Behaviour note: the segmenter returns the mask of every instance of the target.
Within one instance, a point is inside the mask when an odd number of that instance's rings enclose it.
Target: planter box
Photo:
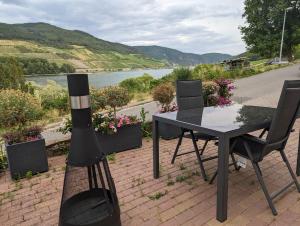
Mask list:
[[[139,123],[131,125],[126,125],[119,128],[118,129],[117,133],[109,135],[98,133],[96,133],[101,147],[103,148],[103,152],[106,154],[110,154],[127,150],[135,148],[138,148],[142,146],[142,134],[141,125],[142,124]]]
[[[159,133],[161,138],[167,140],[175,139],[179,137],[181,133],[181,131],[180,127],[175,126],[170,124],[160,122],[159,125]]]
[[[45,141],[42,137],[39,140],[20,143],[9,145],[6,144],[6,148],[8,161],[8,165],[10,170],[11,176],[14,179],[18,179],[24,177],[26,173],[30,171],[34,174],[48,171],[48,162],[45,149]]]

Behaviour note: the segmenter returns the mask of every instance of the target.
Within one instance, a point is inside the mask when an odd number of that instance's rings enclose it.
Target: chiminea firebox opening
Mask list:
[[[70,150],[66,163],[66,167],[63,191],[60,211],[59,226],[66,226],[117,226],[121,225],[120,218],[120,209],[113,179],[110,173],[109,166],[105,156],[101,150],[101,146],[96,138],[95,133],[92,127],[90,103],[89,98],[88,78],[87,75],[78,74],[68,75],[68,84],[70,97],[72,121],[72,130]]]

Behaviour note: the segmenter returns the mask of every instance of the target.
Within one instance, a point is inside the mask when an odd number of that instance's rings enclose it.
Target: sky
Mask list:
[[[0,0],[0,22],[9,23],[46,22],[66,29],[75,30],[82,30],[107,41],[118,42],[128,45],[158,45],[176,49],[185,52],[189,52],[201,54],[211,52],[217,52],[233,54],[238,54],[245,51],[245,45],[242,39],[238,26],[245,24],[242,17],[243,11],[243,0],[227,0],[223,1],[215,0]]]

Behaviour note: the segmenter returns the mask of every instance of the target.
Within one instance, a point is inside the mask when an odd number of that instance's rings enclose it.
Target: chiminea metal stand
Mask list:
[[[90,102],[89,96],[88,77],[86,74],[74,74],[68,76],[68,85],[71,105],[72,125],[72,130],[70,150],[66,163],[67,165],[65,175],[63,191],[60,210],[59,223],[60,226],[121,226],[120,215],[120,210],[116,193],[114,182],[110,173],[109,166],[105,156],[101,150],[101,144],[99,144],[92,126]]]

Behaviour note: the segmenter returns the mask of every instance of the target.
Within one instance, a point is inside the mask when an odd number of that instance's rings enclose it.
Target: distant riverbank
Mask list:
[[[140,76],[146,73],[154,77],[155,78],[160,78],[172,72],[173,69],[137,69],[139,70],[122,71],[110,72],[106,71],[89,74],[89,79],[90,85],[94,87],[99,88],[112,85],[116,85],[122,81],[128,78],[132,78]],[[26,80],[35,82],[40,85],[45,85],[47,82],[47,80],[52,80],[65,87],[67,86],[66,74],[59,74],[57,75],[42,75],[26,76]]]

